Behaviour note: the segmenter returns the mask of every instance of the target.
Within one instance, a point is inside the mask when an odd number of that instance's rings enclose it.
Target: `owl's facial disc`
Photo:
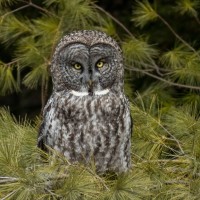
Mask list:
[[[88,46],[80,43],[69,45],[63,49],[60,53],[63,65],[62,66],[62,70],[64,67],[64,81],[67,88],[71,90],[75,94],[82,93],[83,96],[88,95],[103,95],[108,93],[112,86],[116,78],[116,65],[117,65],[115,57],[115,51],[113,47],[109,45],[103,44],[97,44],[92,46]]]

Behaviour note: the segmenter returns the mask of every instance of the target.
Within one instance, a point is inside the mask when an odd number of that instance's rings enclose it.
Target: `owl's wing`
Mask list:
[[[43,150],[46,151],[47,151],[47,149],[45,145],[44,135],[43,132],[44,126],[44,122],[43,122],[40,127],[38,135],[37,143],[37,147],[38,147]]]
[[[47,152],[48,150],[46,146],[46,140],[45,129],[44,131],[45,127],[45,119],[46,115],[49,111],[51,107],[52,102],[51,99],[52,98],[50,98],[45,107],[43,111],[43,121],[39,129],[37,143],[37,147],[38,147],[43,150]]]
[[[130,114],[130,121],[131,119],[130,126],[130,133],[132,137],[133,131],[134,126],[133,128],[134,124],[133,118],[131,114],[131,110],[129,116]],[[130,109],[130,106],[129,107]]]
[[[133,127],[133,123],[134,125],[133,120],[133,118],[131,114],[130,106],[130,102],[128,97],[126,96],[124,96],[125,104],[126,106],[125,107],[127,108],[128,112],[128,117],[130,117],[130,133],[132,137]]]

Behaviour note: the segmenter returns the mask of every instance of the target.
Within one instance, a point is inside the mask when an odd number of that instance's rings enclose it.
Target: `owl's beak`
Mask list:
[[[88,82],[88,91],[89,95],[91,95],[92,97],[93,93],[93,81],[90,79]]]
[[[92,79],[91,81],[90,79],[88,82],[89,87],[92,87],[93,83]]]

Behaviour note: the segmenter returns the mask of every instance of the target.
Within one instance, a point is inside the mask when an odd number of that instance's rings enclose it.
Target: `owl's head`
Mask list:
[[[54,90],[59,91],[63,90],[68,91],[78,96],[91,95],[103,95],[111,91],[115,92],[119,92],[123,91],[123,61],[122,52],[116,41],[109,36],[102,32],[90,30],[86,30],[80,31],[73,32],[63,37],[57,46],[54,53],[51,68],[51,72],[54,86]]]

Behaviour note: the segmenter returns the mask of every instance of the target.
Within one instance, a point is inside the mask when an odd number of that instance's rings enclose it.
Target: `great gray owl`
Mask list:
[[[38,146],[44,150],[46,145],[64,154],[70,162],[81,162],[86,164],[93,160],[98,172],[112,171],[119,172],[127,171],[130,167],[131,129],[131,119],[128,101],[124,94],[124,83],[123,78],[124,74],[122,53],[120,48],[114,39],[102,32],[90,30],[84,30],[71,33],[63,37],[57,46],[54,53],[51,65],[51,72],[53,83],[53,92],[44,109],[43,114],[43,121],[39,132],[38,141]]]

